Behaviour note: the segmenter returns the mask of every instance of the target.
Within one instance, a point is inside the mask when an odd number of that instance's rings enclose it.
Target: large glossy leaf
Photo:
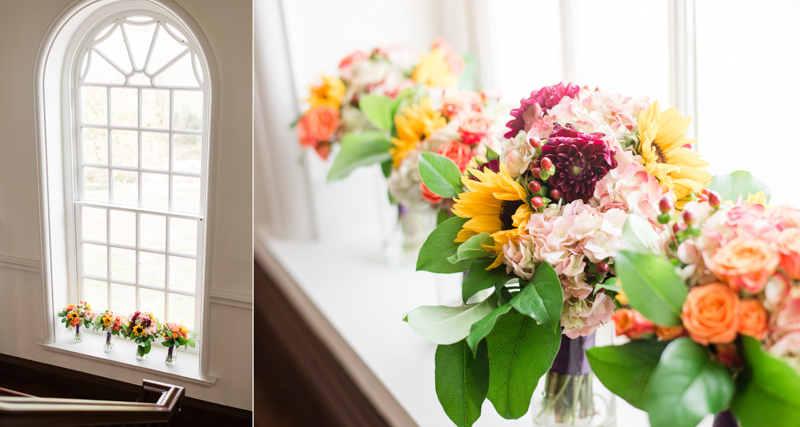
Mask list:
[[[631,252],[646,254],[656,254],[660,253],[658,246],[659,237],[648,220],[644,217],[638,214],[630,214],[627,219],[623,227],[623,232],[622,236],[625,249]]]
[[[548,326],[555,332],[560,331],[560,320],[563,304],[563,290],[557,274],[551,265],[546,262],[540,262],[537,267],[529,283],[511,299],[510,304],[520,313],[532,317],[542,325]]]
[[[472,260],[469,270],[462,284],[462,298],[465,303],[473,296],[481,290],[492,288],[499,283],[505,283],[513,277],[506,273],[505,264],[490,270],[485,270],[494,262],[494,258],[479,258]]]
[[[685,284],[675,272],[672,264],[665,259],[655,255],[639,254],[625,250],[619,252],[615,258],[616,273],[631,306],[647,318],[657,324],[667,326],[676,326],[681,324],[680,315],[688,292]]]
[[[790,426],[800,425],[800,378],[797,373],[784,363],[763,351],[759,342],[751,337],[742,336],[741,347],[743,351],[744,361],[747,368],[737,379],[737,389],[731,405],[734,414],[743,427],[782,426]]]
[[[741,195],[743,199],[747,198],[749,194],[755,194],[759,191],[763,191],[768,203],[771,196],[770,190],[767,185],[750,173],[742,170],[725,175],[715,175],[712,179],[708,187],[720,193],[722,200],[736,202],[737,198]]]
[[[486,344],[481,344],[475,356],[470,351],[465,341],[463,340],[454,344],[437,346],[435,358],[435,385],[437,396],[446,414],[458,427],[469,427],[480,417],[482,404],[486,397],[489,381],[489,366],[487,348]]]
[[[330,182],[346,177],[354,170],[359,167],[375,164],[379,164],[391,158],[389,151],[392,145],[386,132],[378,131],[369,131],[361,133],[352,133],[346,134],[342,140],[341,149],[335,158],[327,176],[327,181]]]
[[[511,304],[502,304],[496,308],[490,313],[482,319],[474,323],[466,340],[467,343],[474,353],[477,351],[479,343],[488,335],[492,332],[498,320],[512,309]]]
[[[455,242],[458,233],[468,220],[467,218],[453,217],[441,223],[431,234],[430,234],[421,248],[417,259],[416,270],[420,270],[443,274],[462,272],[469,268],[471,260],[466,260],[460,261],[454,264],[448,261],[448,258],[455,254],[460,244]]]
[[[711,357],[707,349],[687,338],[679,338],[670,343],[662,354],[658,365],[653,372],[645,389],[645,401],[644,406],[649,415],[651,427],[695,427],[706,415],[716,413],[727,407],[734,392],[734,385],[731,375],[723,365]]]
[[[457,260],[480,258],[487,257],[495,257],[496,255],[483,249],[483,246],[494,246],[494,240],[489,233],[484,232],[473,236],[465,242],[459,246],[456,256]]]
[[[458,168],[453,161],[446,157],[435,153],[425,152],[420,154],[419,159],[419,173],[423,182],[428,189],[441,197],[450,198],[456,197],[462,191],[461,174]]]
[[[436,344],[452,344],[462,340],[467,337],[473,324],[486,316],[497,307],[497,298],[492,294],[485,300],[479,303],[464,305],[456,307],[440,306],[425,306],[419,307],[408,314],[406,318],[413,330],[423,337]]]
[[[538,325],[534,319],[518,313],[509,313],[499,319],[494,329],[486,338],[488,346],[490,373],[488,396],[498,414],[507,419],[518,419],[528,411],[533,392],[541,376],[547,372],[552,365],[561,343],[561,333],[552,331],[548,326]]]
[[[393,109],[395,102],[393,99],[387,96],[376,94],[365,94],[359,98],[359,108],[369,121],[377,128],[381,130],[391,130],[393,123]]]
[[[668,343],[649,340],[635,340],[621,346],[596,347],[587,351],[587,358],[595,375],[612,393],[621,397],[637,408],[644,410],[644,390],[653,371],[658,364],[661,355]]]

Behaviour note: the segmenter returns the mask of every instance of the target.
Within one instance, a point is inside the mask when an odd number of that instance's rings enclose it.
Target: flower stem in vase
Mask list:
[[[112,333],[110,332],[106,332],[106,340],[104,346],[104,352],[109,353],[113,351],[114,351],[115,347],[113,340]]]
[[[75,334],[73,338],[73,342],[75,342],[79,343],[83,341],[83,336],[80,330],[80,324],[77,324],[75,327]]]

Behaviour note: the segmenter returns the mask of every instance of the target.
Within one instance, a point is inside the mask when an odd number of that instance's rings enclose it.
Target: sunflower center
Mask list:
[[[660,164],[661,163],[668,163],[666,156],[663,150],[655,143],[650,144],[653,148],[658,158]]]
[[[514,201],[510,201],[504,200],[501,205],[500,213],[499,217],[502,225],[502,230],[510,230],[514,228],[513,223],[513,216],[517,210],[524,202],[518,200]]]

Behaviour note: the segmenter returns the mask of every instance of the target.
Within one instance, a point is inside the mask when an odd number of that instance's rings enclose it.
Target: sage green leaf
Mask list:
[[[419,160],[419,173],[423,182],[428,189],[441,197],[450,198],[456,197],[462,191],[461,175],[460,171],[453,161],[446,157],[438,154],[428,152],[420,153]]]
[[[392,159],[390,158],[381,163],[381,166],[382,172],[385,178],[389,178],[393,164]]]
[[[477,293],[482,290],[491,288],[500,283],[505,283],[512,277],[506,273],[505,264],[490,270],[485,270],[494,262],[494,258],[478,258],[471,261],[468,273],[462,283],[462,299],[465,303],[473,296]]]
[[[365,94],[359,98],[358,105],[360,110],[366,117],[370,123],[374,125],[377,129],[387,131],[392,129],[393,123],[393,109],[395,102],[393,99],[387,96],[376,94]]]
[[[736,392],[731,405],[732,411],[743,427],[779,426],[800,425],[800,378],[796,372],[783,362],[763,351],[759,342],[751,337],[741,336],[741,348],[745,365],[747,369],[738,376]]]
[[[422,306],[407,314],[407,321],[414,331],[423,337],[436,344],[452,344],[462,340],[469,335],[472,325],[486,316],[498,306],[496,296],[492,295],[482,302],[455,307],[441,306]]]
[[[490,246],[494,246],[495,242],[489,233],[484,232],[477,235],[473,236],[465,242],[459,246],[457,253],[459,260],[479,258],[490,257],[494,258],[496,255],[483,249],[483,245]]]
[[[639,254],[623,250],[618,253],[615,258],[616,273],[631,306],[654,323],[666,326],[677,326],[681,324],[680,315],[688,292],[686,286],[679,276],[675,273],[673,265],[665,259],[655,255]]]
[[[331,182],[346,177],[354,170],[359,167],[382,163],[391,158],[389,150],[393,146],[386,132],[380,131],[369,131],[360,133],[349,133],[344,136],[341,143],[341,149],[335,158],[327,176],[327,182]]]
[[[665,341],[639,340],[634,340],[621,346],[596,347],[587,351],[587,358],[595,375],[611,392],[627,401],[634,407],[644,410],[644,391],[650,377],[658,364],[662,353],[669,342]]]
[[[489,381],[489,365],[487,347],[485,343],[480,346],[475,356],[470,352],[465,340],[449,345],[438,345],[435,356],[435,386],[438,399],[448,417],[459,427],[469,427],[480,417],[482,404],[486,397]]]
[[[164,341],[160,343],[162,344],[162,345],[166,347],[169,347],[173,345],[167,341]]]
[[[641,215],[633,213],[629,215],[623,227],[623,231],[622,236],[625,249],[631,252],[643,254],[659,254],[661,251],[658,246],[659,238],[649,221]]]
[[[443,274],[455,273],[464,271],[469,268],[471,261],[469,260],[460,261],[454,264],[448,261],[448,257],[455,255],[460,244],[454,241],[468,219],[455,216],[443,222],[430,234],[421,248],[418,257],[416,267],[417,271],[426,271]]]
[[[498,320],[512,309],[511,305],[506,303],[497,307],[490,313],[482,319],[474,323],[466,340],[467,343],[472,350],[474,355],[477,352],[479,343],[488,335],[492,332]]]
[[[494,160],[499,159],[500,155],[493,150],[487,145],[486,148],[486,156],[487,162],[490,161]]]
[[[644,406],[649,415],[651,427],[695,427],[706,415],[716,413],[727,407],[734,392],[734,384],[731,375],[723,365],[711,357],[707,349],[687,338],[680,338],[671,342],[664,351],[645,388]]]
[[[541,376],[549,370],[559,349],[561,341],[561,333],[552,331],[548,326],[538,325],[534,319],[518,313],[509,313],[498,320],[494,329],[486,338],[488,347],[490,376],[487,396],[500,416],[507,419],[518,419],[528,411],[533,392]]]
[[[555,332],[560,331],[560,320],[563,304],[563,290],[557,274],[551,265],[546,262],[540,262],[537,267],[529,283],[511,299],[510,304],[520,313],[532,317],[542,325],[548,326]]]
[[[771,193],[767,185],[750,173],[742,170],[724,175],[715,175],[709,184],[708,188],[719,192],[723,201],[731,201],[735,203],[740,194],[744,200],[751,194],[755,194],[759,191],[763,191],[766,197],[768,203],[771,197]]]

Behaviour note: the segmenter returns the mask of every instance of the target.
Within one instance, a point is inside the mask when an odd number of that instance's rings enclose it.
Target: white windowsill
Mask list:
[[[153,343],[152,348],[146,360],[140,361],[136,360],[135,355],[137,345],[132,341],[114,336],[115,351],[105,354],[103,347],[105,340],[104,336],[98,333],[88,332],[83,333],[83,342],[74,344],[71,340],[74,333],[72,329],[69,334],[53,344],[39,344],[47,350],[84,358],[139,371],[155,373],[182,381],[207,387],[212,386],[216,381],[215,377],[201,378],[200,373],[200,355],[178,350],[178,362],[172,366],[164,364],[168,349],[160,344],[160,339]]]

